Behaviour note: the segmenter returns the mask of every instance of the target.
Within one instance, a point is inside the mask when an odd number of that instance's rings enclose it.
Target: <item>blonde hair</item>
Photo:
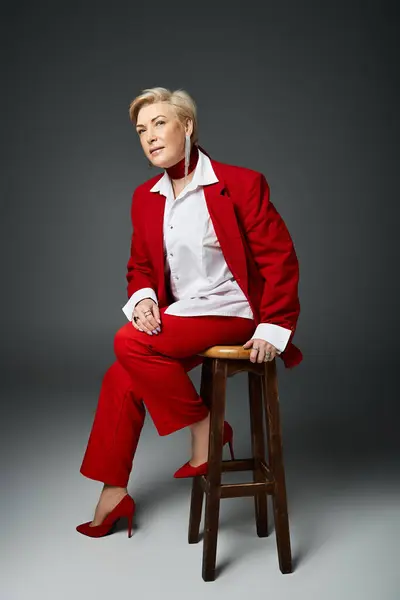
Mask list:
[[[175,110],[177,118],[184,124],[188,117],[193,121],[193,130],[191,138],[192,144],[197,143],[198,138],[197,108],[194,100],[186,91],[179,89],[172,92],[166,88],[160,87],[153,87],[155,88],[144,89],[141,94],[132,101],[129,107],[129,116],[132,123],[136,125],[139,111],[144,106],[158,102],[164,102],[170,104]]]

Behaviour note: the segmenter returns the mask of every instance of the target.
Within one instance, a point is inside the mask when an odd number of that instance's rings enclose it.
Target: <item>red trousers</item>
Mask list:
[[[254,334],[255,321],[240,317],[214,316],[184,317],[165,314],[166,306],[161,311],[161,333],[151,335],[136,330],[129,321],[117,331],[114,340],[114,349],[117,360],[108,369],[103,378],[93,424],[80,470],[84,476],[109,484],[123,487],[127,486],[135,454],[147,409],[159,434],[164,436],[205,418],[208,413],[208,409],[197,392],[188,374],[191,369],[202,363],[202,358],[196,354],[213,345],[244,344]]]

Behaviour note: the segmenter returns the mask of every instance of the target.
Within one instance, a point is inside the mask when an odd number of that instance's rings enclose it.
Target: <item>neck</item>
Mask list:
[[[185,174],[185,160],[184,158],[174,165],[165,169],[170,178],[175,181],[184,178]],[[191,150],[189,163],[188,170],[188,174],[195,170],[198,160],[199,154],[197,145],[193,144]]]

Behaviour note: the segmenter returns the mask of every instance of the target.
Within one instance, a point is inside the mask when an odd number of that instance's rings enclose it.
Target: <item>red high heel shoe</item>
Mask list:
[[[133,498],[127,493],[122,499],[106,517],[100,525],[94,526],[89,526],[90,521],[77,526],[76,530],[84,535],[96,538],[104,536],[113,532],[116,524],[121,517],[127,517],[128,521],[128,537],[132,537],[132,521],[135,509],[135,504]]]
[[[189,461],[186,463],[175,472],[174,478],[181,478],[192,477],[200,475],[206,475],[208,468],[208,462],[203,463],[195,467],[191,465]],[[232,460],[234,460],[233,443],[233,432],[232,428],[228,422],[224,421],[223,440],[223,446],[228,442]]]

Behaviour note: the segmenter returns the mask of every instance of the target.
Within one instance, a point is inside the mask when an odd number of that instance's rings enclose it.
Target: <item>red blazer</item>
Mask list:
[[[249,169],[221,163],[209,158],[219,182],[203,187],[210,216],[223,253],[228,266],[247,299],[253,312],[255,323],[272,323],[292,330],[287,346],[280,355],[286,367],[294,367],[302,361],[302,353],[292,342],[300,310],[298,294],[299,266],[293,243],[285,224],[270,200],[269,187],[263,174]],[[149,191],[163,174],[159,174],[137,187],[133,194],[131,209],[131,217],[133,228],[130,257],[127,266],[128,298],[136,291],[144,287],[150,287],[156,292],[160,308],[174,302],[164,272],[163,223],[166,196]]]

